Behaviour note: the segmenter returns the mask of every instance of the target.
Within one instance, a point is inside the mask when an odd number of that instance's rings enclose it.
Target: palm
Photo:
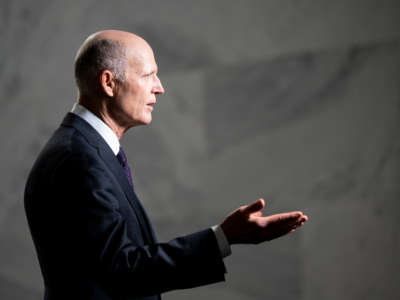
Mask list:
[[[304,224],[304,222],[308,220],[307,216],[303,215],[302,212],[298,211],[276,214],[269,216],[263,216],[261,211],[264,207],[264,201],[260,199],[255,202],[247,206],[244,206],[235,211],[225,219],[221,226],[231,244],[240,243],[253,243],[257,244],[262,242],[271,240],[277,238],[293,231]]]

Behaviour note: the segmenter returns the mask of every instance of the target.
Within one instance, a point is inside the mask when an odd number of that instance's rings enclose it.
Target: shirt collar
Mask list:
[[[101,136],[106,142],[112,150],[115,155],[119,153],[120,145],[119,140],[115,133],[99,118],[94,114],[83,106],[77,103],[75,103],[71,111],[71,112],[80,117],[89,123]]]

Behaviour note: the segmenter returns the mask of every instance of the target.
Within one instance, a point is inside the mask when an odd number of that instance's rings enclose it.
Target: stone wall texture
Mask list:
[[[256,246],[233,246],[233,255],[225,259],[228,272],[226,282],[189,290],[179,290],[164,294],[164,299],[225,299],[230,300],[293,299],[311,300],[330,299],[400,299],[400,13],[400,2],[396,0],[276,0],[130,1],[126,0],[96,1],[2,0],[0,6],[0,165],[0,300],[43,299],[43,283],[23,209],[23,191],[27,175],[41,148],[77,99],[73,76],[73,61],[77,48],[90,33],[107,28],[127,30],[143,36],[154,48],[166,94],[158,97],[151,125],[130,130],[121,140],[131,165],[139,196],[148,211],[160,240],[166,240],[219,223],[227,213],[262,196],[267,202],[266,214],[290,210],[301,210],[311,218],[304,228],[289,236]]]

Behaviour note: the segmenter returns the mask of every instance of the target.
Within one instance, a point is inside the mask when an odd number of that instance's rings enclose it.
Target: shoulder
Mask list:
[[[56,195],[60,198],[70,196],[78,199],[84,195],[88,198],[94,198],[94,194],[99,195],[107,194],[108,191],[112,191],[113,196],[108,198],[117,198],[121,195],[118,183],[105,161],[101,157],[99,148],[91,137],[86,136],[85,133],[71,126],[60,126],[53,134],[40,153],[33,166],[29,174],[26,185],[25,190],[26,197],[30,199],[48,197]]]
[[[116,208],[119,206],[117,200],[120,195],[120,191],[118,183],[106,163],[101,157],[99,153],[99,149],[93,146],[80,132],[75,130],[66,143],[58,151],[62,153],[55,167],[52,179],[52,185],[57,189],[64,190],[66,195],[80,198],[84,197],[87,199],[96,199],[96,201],[102,201],[111,207]]]
[[[56,173],[64,173],[67,171],[74,172],[76,176],[80,174],[88,174],[92,173],[97,169],[101,169],[103,174],[105,166],[100,157],[98,148],[93,145],[82,133],[75,129],[72,129],[68,138],[63,134],[59,137],[55,137],[61,139],[54,148],[54,153],[59,153],[60,157],[55,168]]]
[[[30,176],[31,177],[35,178],[35,181],[47,180],[49,182],[56,180],[58,178],[68,176],[68,173],[72,172],[76,174],[83,174],[94,167],[101,168],[101,160],[99,156],[99,152],[95,145],[80,131],[73,127],[60,126],[52,135],[39,154],[32,168]]]

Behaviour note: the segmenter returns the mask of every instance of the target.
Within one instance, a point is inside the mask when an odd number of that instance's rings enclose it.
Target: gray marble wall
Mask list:
[[[0,1],[0,129],[1,133],[0,216],[0,299],[41,299],[43,294],[42,280],[23,211],[23,189],[28,171],[41,148],[76,99],[72,64],[76,49],[88,34],[104,28],[123,29],[141,34],[154,48],[166,94],[159,97],[151,125],[131,130],[122,141],[128,155],[139,194],[162,241],[219,223],[228,212],[261,196],[267,200],[266,214],[295,209],[303,210],[310,218],[308,224],[296,233],[276,241],[256,246],[236,246],[227,261],[227,282],[191,290],[176,291],[165,294],[164,299],[327,299],[400,299],[400,203],[400,2],[396,0],[343,0],[149,1],[73,1]]]

